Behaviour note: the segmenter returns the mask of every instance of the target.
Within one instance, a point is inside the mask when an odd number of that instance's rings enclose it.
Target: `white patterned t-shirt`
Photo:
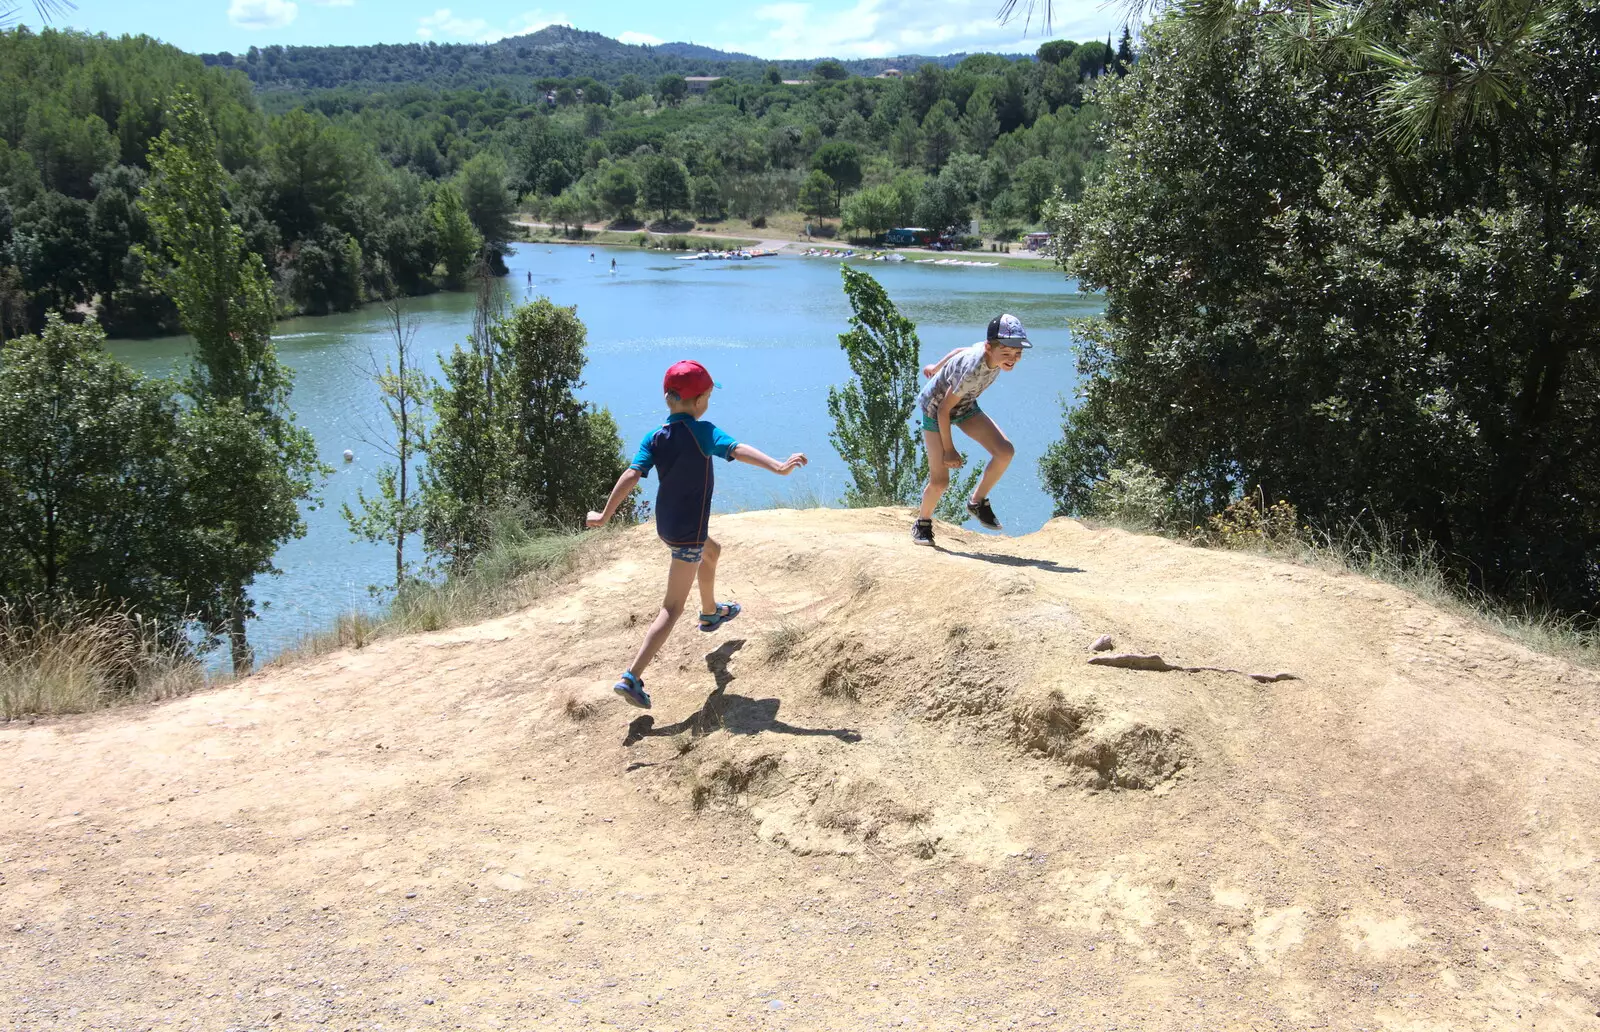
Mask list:
[[[959,420],[975,407],[979,395],[994,381],[1001,371],[999,367],[990,367],[985,360],[987,348],[985,343],[980,342],[955,353],[923,388],[917,399],[918,406],[927,418],[936,420],[940,406],[952,390],[958,399],[951,413],[952,423]]]

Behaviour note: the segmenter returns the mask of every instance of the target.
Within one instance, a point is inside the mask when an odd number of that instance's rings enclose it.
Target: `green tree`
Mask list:
[[[568,236],[577,236],[584,224],[586,213],[586,204],[579,191],[570,189],[552,200],[549,205],[546,214],[552,223],[560,225]]]
[[[924,164],[932,171],[938,172],[955,152],[958,139],[956,123],[956,109],[950,101],[941,99],[931,109],[922,124]]]
[[[647,208],[659,211],[663,220],[669,220],[673,211],[687,209],[690,204],[690,185],[688,175],[682,163],[673,158],[658,155],[647,158],[643,164],[643,199]]]
[[[41,325],[46,311],[68,311],[88,299],[102,261],[94,246],[90,207],[84,200],[49,191],[42,193],[18,214],[11,247],[13,258],[30,299],[29,324]]]
[[[613,164],[600,175],[596,187],[598,197],[608,213],[618,220],[630,218],[639,194],[638,182],[627,167],[621,164]]]
[[[890,152],[895,164],[904,167],[914,166],[920,161],[922,153],[922,133],[914,119],[909,115],[904,115],[897,124],[890,140]]]
[[[844,192],[856,189],[862,181],[861,158],[859,150],[854,143],[835,141],[823,145],[813,154],[812,167],[825,173],[833,182],[835,190],[834,209],[839,210],[842,205]]]
[[[278,362],[271,336],[275,313],[272,284],[260,257],[249,252],[227,206],[227,177],[217,156],[217,136],[191,97],[183,94],[174,103],[168,126],[151,149],[151,179],[139,202],[162,245],[165,261],[156,266],[161,287],[174,301],[184,328],[195,340],[195,360],[184,389],[195,405],[188,427],[196,448],[193,462],[201,471],[189,496],[206,544],[194,550],[195,561],[222,590],[197,613],[209,630],[227,635],[235,671],[248,671],[253,662],[245,630],[255,608],[248,589],[258,576],[276,571],[271,560],[281,543],[305,533],[299,504],[312,498],[315,480],[323,471],[309,433],[295,425],[287,406],[293,375]]]
[[[841,388],[829,387],[828,409],[835,426],[829,437],[849,468],[852,482],[845,495],[847,506],[913,505],[928,474],[926,453],[909,426],[921,384],[920,343],[914,323],[901,314],[873,276],[841,264],[845,293],[851,307],[850,330],[838,337],[855,377]]]
[[[473,226],[486,245],[495,249],[496,256],[502,254],[513,231],[511,217],[515,209],[515,201],[506,185],[507,174],[504,162],[489,153],[481,153],[467,162],[457,179],[464,209]]]
[[[1038,47],[1037,56],[1040,62],[1051,65],[1058,65],[1072,54],[1077,47],[1077,43],[1069,40],[1051,40]]]
[[[11,339],[0,348],[0,596],[18,600],[38,595],[53,604],[73,598],[123,600],[176,634],[191,613],[190,536],[185,504],[187,480],[177,408],[168,383],[140,376],[105,353],[103,332],[92,322],[76,327],[52,314],[42,334]]]
[[[416,461],[426,448],[426,406],[428,379],[418,366],[419,357],[415,341],[419,323],[406,317],[399,305],[390,305],[387,311],[392,347],[380,369],[376,352],[371,355],[369,374],[378,387],[390,431],[371,444],[392,460],[377,471],[378,493],[371,497],[358,488],[356,507],[344,502],[341,512],[356,538],[393,546],[395,559],[395,591],[399,591],[411,576],[405,553],[407,541],[422,530],[424,516],[421,493],[417,487]]]
[[[622,471],[621,441],[610,413],[579,401],[587,335],[573,308],[557,307],[542,297],[491,324],[483,341],[456,348],[444,363],[444,381],[431,392],[436,419],[429,439],[424,484],[424,540],[429,550],[453,567],[467,566],[488,541],[494,519],[502,513],[517,513],[526,522],[548,527],[579,526],[593,499],[606,493]]]
[[[1028,159],[1015,169],[1012,176],[1029,221],[1034,223],[1039,220],[1046,205],[1055,195],[1055,173],[1050,163],[1044,158],[1036,156]]]
[[[295,244],[287,261],[291,295],[303,311],[314,314],[353,310],[365,300],[363,277],[363,255],[356,239],[331,226],[326,226]]]
[[[1130,27],[1125,24],[1122,36],[1117,46],[1113,60],[1112,69],[1118,77],[1125,76],[1131,69],[1135,61]]]
[[[820,219],[832,212],[836,190],[833,181],[822,170],[812,170],[801,185],[798,197],[799,208],[804,214]]]
[[[272,123],[267,151],[276,221],[288,241],[312,235],[321,227],[331,225],[347,231],[355,227],[349,213],[360,167],[354,142],[334,128],[326,119],[297,108]]]
[[[1411,548],[1433,551],[1461,581],[1501,596],[1590,610],[1600,603],[1600,460],[1592,444],[1600,385],[1593,345],[1600,317],[1600,225],[1592,214],[1600,191],[1600,142],[1577,109],[1556,99],[1600,91],[1600,68],[1584,56],[1600,45],[1600,32],[1578,6],[1552,2],[1508,20],[1503,6],[1416,8],[1405,18],[1364,19],[1348,8],[1316,13],[1315,24],[1231,15],[1219,22],[1171,14],[1147,32],[1134,70],[1103,95],[1112,156],[1105,171],[1059,219],[1068,272],[1107,294],[1106,316],[1086,327],[1080,362],[1085,394],[1041,469],[1061,512],[1082,508],[1111,471],[1142,463],[1169,485],[1188,515],[1205,515],[1248,490],[1288,499],[1315,525],[1379,519]]]
[[[837,60],[830,59],[820,62],[814,66],[812,72],[814,78],[820,81],[843,81],[850,77],[848,70]]]
[[[586,358],[587,332],[574,307],[557,306],[542,296],[531,304],[520,306],[491,329],[500,355],[504,379],[502,394],[513,416],[510,438],[511,449],[510,488],[516,500],[537,514],[541,522],[554,527],[580,527],[595,498],[603,497],[624,470],[620,434],[609,412],[578,400]]]
[[[971,152],[979,156],[986,155],[999,133],[999,121],[995,114],[992,100],[988,91],[975,93],[969,101],[963,121],[963,130],[967,145]]]
[[[445,268],[448,281],[454,286],[459,286],[482,250],[483,242],[473,225],[456,187],[450,184],[441,184],[436,191],[429,212],[435,247]]]
[[[714,219],[721,216],[721,192],[716,180],[708,176],[701,176],[694,179],[692,184],[693,204],[696,215],[702,219]]]
[[[631,71],[622,76],[618,83],[618,95],[625,101],[632,101],[644,95],[646,91],[645,81],[639,76]]]
[[[766,68],[763,77],[764,81],[770,85],[780,85],[783,81],[783,76],[781,71],[776,64],[769,64]]]
[[[842,224],[845,229],[859,229],[876,236],[900,224],[901,205],[897,190],[890,184],[880,184],[860,190],[847,199],[842,211]]]
[[[956,177],[949,174],[948,170],[940,175],[927,178],[923,183],[916,205],[915,219],[918,224],[938,232],[944,232],[965,227],[970,218],[970,204],[966,191]]]
[[[673,107],[678,106],[687,96],[688,91],[686,79],[682,75],[668,74],[662,76],[658,81],[656,87],[656,96],[659,101]]]
[[[95,175],[116,164],[118,148],[105,123],[97,114],[74,117],[57,97],[48,97],[29,108],[23,146],[34,158],[46,187],[73,197],[87,199],[93,196],[92,180]]]

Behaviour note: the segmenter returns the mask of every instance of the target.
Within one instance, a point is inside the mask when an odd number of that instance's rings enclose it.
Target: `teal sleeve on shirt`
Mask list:
[[[723,430],[706,421],[696,421],[691,424],[697,443],[704,454],[732,461],[734,457],[733,451],[739,443]]]

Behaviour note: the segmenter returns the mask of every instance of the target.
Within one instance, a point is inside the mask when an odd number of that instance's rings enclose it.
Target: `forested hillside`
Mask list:
[[[488,157],[473,165],[474,147],[464,147],[429,174],[385,161],[367,136],[317,114],[298,110],[270,117],[259,108],[244,75],[206,67],[200,59],[145,37],[112,40],[78,33],[21,30],[0,34],[0,338],[43,326],[47,312],[94,313],[113,336],[176,331],[173,303],[148,285],[155,240],[139,200],[148,178],[150,145],[168,125],[178,92],[190,91],[219,135],[220,159],[231,176],[231,211],[274,278],[283,310],[314,312],[347,309],[369,298],[422,291],[462,274],[487,240],[494,255],[506,239],[512,197],[505,191],[503,170]]]
[[[690,43],[669,43],[653,46],[624,44],[601,34],[551,25],[534,33],[485,44],[441,44],[434,42],[356,46],[268,46],[237,55],[228,52],[202,55],[206,64],[241,70],[262,90],[303,90],[355,85],[371,87],[424,84],[439,87],[502,85],[516,93],[529,89],[533,79],[593,79],[616,87],[628,74],[652,80],[662,75],[717,75],[749,80],[760,78],[769,66],[778,68],[783,79],[809,78],[821,59],[766,61],[748,54],[727,52]],[[849,74],[873,76],[891,67],[910,69],[929,63],[951,68],[969,55],[958,54],[933,57],[913,55],[839,62]]]
[[[842,216],[845,228],[872,235],[895,225],[913,223],[937,230],[964,228],[972,216],[986,219],[992,236],[1007,238],[1039,219],[1043,206],[1057,190],[1074,199],[1102,153],[1088,80],[1128,69],[1132,54],[1119,57],[1102,44],[1055,41],[1041,48],[1038,60],[974,54],[948,70],[930,63],[899,79],[850,76],[835,64],[810,85],[788,85],[773,67],[755,82],[727,78],[711,84],[704,97],[687,96],[680,78],[664,76],[649,93],[636,77],[626,77],[614,91],[602,84],[555,86],[549,115],[514,126],[506,136],[508,160],[528,209],[569,226],[590,219],[669,218],[687,211],[704,220],[733,216],[756,223],[774,213],[798,209],[814,217]],[[307,102],[318,109],[361,109],[362,117],[383,120],[422,102],[419,93],[357,95],[323,94]],[[386,135],[404,133],[403,120],[394,119]],[[472,103],[470,95],[459,94],[453,103]]]
[[[1085,101],[1089,79],[1127,71],[1132,52],[1059,40],[1044,45],[1037,59],[973,55],[948,68],[928,62],[903,78],[856,77],[837,61],[819,62],[813,83],[786,84],[782,68],[737,61],[753,74],[716,81],[704,95],[691,95],[681,74],[646,74],[682,62],[584,33],[561,30],[584,45],[541,50],[615,79],[614,86],[593,76],[523,80],[515,88],[491,85],[449,48],[317,48],[315,56],[362,55],[318,73],[317,80],[371,74],[386,51],[441,60],[472,84],[449,90],[430,85],[271,92],[266,110],[239,69],[213,65],[151,39],[18,30],[0,35],[0,337],[43,326],[46,313],[93,314],[113,336],[174,332],[178,324],[172,303],[148,285],[154,239],[139,202],[147,177],[149,144],[162,132],[178,88],[189,89],[218,133],[233,214],[277,285],[281,311],[320,313],[461,281],[486,245],[491,268],[499,266],[515,205],[569,225],[591,220],[762,218],[797,208],[868,235],[905,222],[949,230],[981,215],[1001,238],[1035,222],[1056,189],[1073,199],[1098,159],[1097,108]],[[268,49],[245,59],[245,72],[294,62]]]

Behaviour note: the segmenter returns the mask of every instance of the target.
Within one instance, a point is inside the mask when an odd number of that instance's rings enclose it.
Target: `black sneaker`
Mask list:
[[[913,544],[930,546],[934,545],[933,527],[931,519],[919,519],[914,522],[911,535]]]
[[[969,501],[966,506],[968,512],[979,521],[982,526],[992,530],[1002,530],[1002,525],[995,515],[987,498],[975,502]]]

